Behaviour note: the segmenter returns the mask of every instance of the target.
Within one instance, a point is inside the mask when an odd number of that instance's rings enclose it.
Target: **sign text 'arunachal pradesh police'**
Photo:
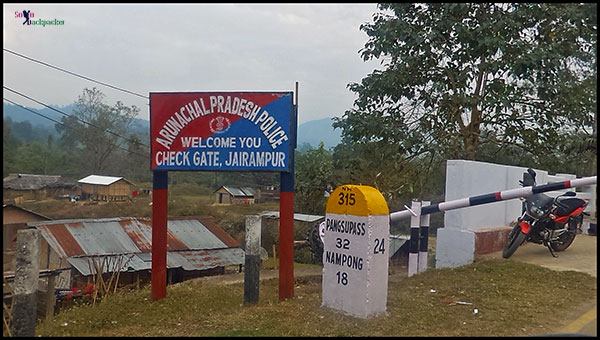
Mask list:
[[[292,133],[293,117],[292,92],[217,92],[213,93],[196,92],[194,93],[150,93],[150,110],[152,170],[194,170],[231,171],[245,170],[254,171],[289,171],[293,139]]]

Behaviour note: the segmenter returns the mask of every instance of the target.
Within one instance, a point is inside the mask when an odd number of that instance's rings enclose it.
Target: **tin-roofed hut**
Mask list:
[[[240,204],[247,205],[255,203],[255,201],[259,199],[259,195],[258,190],[248,187],[221,186],[220,188],[215,191],[215,203],[222,204]]]
[[[79,180],[78,182],[81,186],[81,198],[85,200],[112,201],[125,201],[131,199],[133,191],[134,184],[128,180],[122,177],[91,175]]]
[[[56,283],[57,287],[64,289],[88,284],[96,273],[94,264],[102,260],[108,265],[101,268],[106,276],[118,270],[121,284],[128,284],[150,281],[152,250],[152,227],[150,218],[140,218],[129,217],[123,218],[60,220],[28,223],[28,226],[40,230],[43,240],[40,265],[40,269],[72,268],[63,272]],[[244,252],[241,248],[240,244],[215,223],[212,217],[172,217],[168,219],[167,248],[167,263],[168,283],[174,283],[201,276],[222,274],[226,266],[244,264]]]

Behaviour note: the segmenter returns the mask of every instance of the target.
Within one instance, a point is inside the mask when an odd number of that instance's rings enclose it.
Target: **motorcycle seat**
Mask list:
[[[565,216],[569,214],[578,208],[584,205],[586,203],[582,199],[570,197],[560,197],[556,200],[557,204],[557,210],[556,212],[558,216]]]

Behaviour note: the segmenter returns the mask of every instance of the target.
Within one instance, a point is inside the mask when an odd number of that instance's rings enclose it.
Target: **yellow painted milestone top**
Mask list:
[[[389,210],[387,204],[382,194],[376,189],[370,186],[360,185],[343,185],[336,188],[327,201],[326,210],[327,213],[356,215],[360,216],[377,215],[389,215]]]

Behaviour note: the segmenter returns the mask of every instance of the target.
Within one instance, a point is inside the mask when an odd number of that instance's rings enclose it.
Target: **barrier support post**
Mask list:
[[[10,325],[11,335],[14,337],[35,337],[36,315],[38,301],[37,292],[39,279],[41,232],[36,229],[23,229],[17,231],[17,245],[13,294],[12,320]]]
[[[428,242],[430,219],[430,214],[421,214],[420,223],[420,232],[419,245],[418,268],[419,273],[426,271],[428,262]],[[430,205],[430,201],[422,201],[422,207],[428,206]]]
[[[418,261],[419,239],[419,228],[421,217],[421,202],[414,200],[412,202],[411,209],[414,214],[411,217],[409,249],[408,270],[408,277],[410,277],[417,273],[418,267]]]

